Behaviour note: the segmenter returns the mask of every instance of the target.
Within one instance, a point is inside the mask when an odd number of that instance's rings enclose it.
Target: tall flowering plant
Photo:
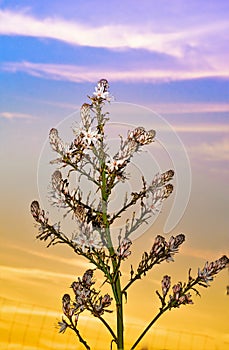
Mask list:
[[[62,298],[63,317],[59,324],[59,330],[62,334],[68,329],[73,330],[80,341],[86,349],[90,349],[88,342],[82,337],[78,325],[78,320],[87,309],[93,316],[99,319],[107,329],[111,337],[111,348],[114,344],[119,350],[124,349],[123,301],[127,299],[127,295],[130,287],[156,265],[164,261],[172,262],[181,245],[185,240],[185,236],[181,233],[166,240],[161,234],[156,237],[150,251],[144,252],[136,269],[131,265],[129,280],[124,286],[121,273],[122,265],[131,253],[132,235],[149,217],[159,210],[162,204],[171,194],[173,190],[172,180],[174,175],[174,170],[169,170],[161,174],[157,174],[148,184],[143,176],[141,190],[131,193],[129,197],[125,198],[117,211],[111,212],[109,206],[111,194],[118,187],[119,183],[127,181],[127,168],[132,157],[144,147],[153,142],[155,137],[155,131],[139,127],[129,131],[125,139],[121,138],[119,150],[114,156],[110,155],[105,133],[105,127],[108,120],[108,114],[103,112],[104,105],[111,100],[107,79],[101,79],[98,83],[92,96],[89,97],[91,103],[84,103],[81,108],[81,125],[73,130],[75,139],[69,144],[63,142],[55,128],[51,129],[49,136],[50,146],[59,155],[52,163],[60,165],[54,172],[51,179],[52,190],[51,197],[54,205],[72,214],[71,218],[76,222],[77,232],[70,237],[62,231],[60,222],[54,224],[50,223],[49,218],[36,200],[31,203],[31,212],[39,228],[38,239],[48,242],[48,247],[60,243],[66,244],[77,254],[84,257],[92,264],[93,268],[87,270],[84,274],[71,284],[72,295],[66,293]],[[135,349],[143,337],[161,315],[167,311],[184,305],[193,303],[191,292],[199,293],[197,287],[208,287],[214,276],[228,265],[229,260],[225,255],[211,263],[206,262],[205,266],[197,272],[196,276],[192,278],[190,269],[188,276],[188,281],[184,283],[179,282],[172,285],[170,276],[166,275],[161,280],[161,291],[155,291],[161,304],[157,314],[135,340],[131,349]],[[141,208],[137,217],[134,211],[118,235],[118,244],[113,243],[111,232],[112,226],[128,209],[137,205]],[[101,294],[101,290],[96,290],[94,276],[96,270],[102,271],[104,278],[104,283],[110,286],[110,294]],[[90,192],[86,198],[80,187],[80,180],[83,176],[94,185],[94,199]],[[106,319],[105,315],[112,312],[114,303],[116,316],[116,329],[113,329]],[[72,182],[69,175],[73,172],[78,175]],[[64,177],[64,169],[70,170]]]

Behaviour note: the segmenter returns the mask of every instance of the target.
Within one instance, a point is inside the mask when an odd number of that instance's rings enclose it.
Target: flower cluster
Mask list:
[[[167,275],[165,275],[162,280],[161,282],[162,288],[162,293],[164,299],[167,294],[170,288],[171,284],[171,277]]]
[[[81,193],[78,187],[70,191],[69,187],[69,183],[68,179],[63,179],[62,174],[58,169],[52,174],[51,185],[52,183],[51,200],[52,204],[60,208],[68,208],[69,211],[73,212],[74,216],[81,225],[85,220],[90,218],[93,223],[95,219],[94,207],[93,209],[92,206],[88,206],[87,203],[83,203]]]
[[[68,183],[67,181],[63,181],[62,174],[59,170],[56,170],[52,175],[51,181],[52,187],[51,196],[52,204],[60,208],[65,208],[67,207],[66,200],[66,196],[69,195]]]
[[[45,241],[50,238],[50,243],[47,245],[55,244],[54,242],[59,239],[60,235],[60,223],[57,223],[53,225],[50,225],[48,216],[43,209],[41,209],[38,201],[33,201],[31,204],[30,210],[33,217],[37,223],[39,228],[39,234],[35,237],[37,238]]]
[[[139,151],[140,147],[141,146],[149,144],[153,142],[155,137],[156,132],[153,130],[146,131],[144,127],[138,127],[133,130],[128,132],[127,138],[124,142],[122,138],[121,139],[120,151],[116,154],[115,159],[121,161],[126,162],[130,161],[130,159],[134,154],[135,153]]]
[[[180,282],[172,287],[173,294],[169,296],[170,299],[169,304],[172,307],[179,307],[182,303],[183,305],[188,304],[193,304],[193,302],[191,298],[191,294],[188,292],[189,293],[185,293],[184,287],[185,287],[185,285],[183,286],[181,282]]]
[[[35,200],[31,204],[30,210],[31,208],[31,213],[36,222],[44,226],[48,223],[48,217],[44,210],[40,208],[39,202]]]
[[[84,103],[81,107],[80,111],[81,119],[83,126],[87,132],[91,126],[92,122],[91,113],[91,105],[87,103]]]
[[[71,326],[73,323],[76,327],[78,320],[79,316],[82,312],[86,310],[90,311],[93,315],[97,317],[101,317],[105,312],[112,312],[112,311],[105,309],[111,305],[112,299],[107,293],[103,296],[99,296],[99,292],[96,291],[93,287],[94,283],[93,278],[93,270],[89,268],[84,274],[82,278],[78,277],[78,281],[74,281],[71,285],[75,296],[72,302],[69,294],[65,294],[62,298],[62,308],[64,314],[71,323],[69,324],[63,317],[61,322],[59,322],[60,332],[65,332],[66,328]]]
[[[59,136],[57,129],[53,128],[50,130],[49,137],[50,144],[53,150],[58,153],[61,157],[51,161],[51,164],[58,163],[64,163],[65,165],[69,165],[74,164],[76,167],[80,161],[84,158],[86,150],[89,149],[99,140],[100,136],[99,132],[96,130],[92,130],[91,127],[86,128],[76,128],[72,130],[75,134],[75,138],[71,144],[65,144]]]
[[[213,262],[209,263],[207,262],[202,270],[198,269],[198,273],[196,278],[191,277],[190,273],[191,269],[189,270],[189,274],[188,283],[183,283],[179,282],[172,287],[173,294],[169,295],[169,299],[166,306],[165,299],[170,289],[171,285],[171,277],[167,275],[164,276],[161,282],[162,293],[162,297],[158,291],[156,292],[160,299],[162,304],[162,311],[165,307],[169,309],[178,307],[183,304],[183,305],[188,304],[193,304],[191,293],[188,291],[193,290],[197,295],[201,295],[195,287],[197,285],[205,287],[209,287],[209,282],[213,280],[213,276],[217,274],[229,264],[229,259],[224,255],[219,259]],[[178,247],[179,243],[172,240],[170,245],[173,246],[173,251],[176,252]]]
[[[129,142],[135,142],[135,143],[140,145],[144,145],[152,143],[154,139],[156,134],[155,130],[152,130],[146,131],[144,127],[138,127],[131,131],[129,132],[127,138]]]
[[[182,234],[180,234],[176,236],[171,236],[168,242],[166,240],[163,236],[158,235],[155,240],[153,245],[149,253],[145,252],[143,253],[142,258],[138,266],[137,271],[137,275],[141,275],[143,274],[145,275],[148,270],[152,269],[152,267],[156,264],[158,264],[166,260],[167,262],[174,261],[173,257],[178,251],[179,250],[179,246],[185,241],[185,236]]]
[[[106,167],[108,174],[113,174],[120,180],[125,181],[126,177],[124,172],[126,167],[134,153],[138,152],[141,146],[149,144],[154,140],[155,135],[155,131],[153,130],[146,131],[143,127],[138,127],[133,130],[128,132],[127,139],[124,141],[121,137],[121,143],[119,152],[113,157],[109,157],[109,158],[106,162]]]
[[[124,169],[128,163],[128,159],[124,158],[120,159],[116,159],[111,157],[107,160],[106,164],[106,168],[109,174],[115,174],[118,178],[122,178],[122,176]]]
[[[131,253],[131,251],[129,249],[132,244],[132,241],[128,238],[123,238],[117,250],[117,254],[120,258],[122,260],[126,259]]]
[[[93,93],[93,97],[91,97],[93,104],[99,104],[104,101],[108,101],[109,103],[112,99],[112,97],[110,94],[108,90],[109,90],[109,84],[107,80],[106,79],[102,79],[100,80],[99,80],[96,87],[95,88],[95,92]]]
[[[174,171],[172,169],[161,174],[156,174],[150,186],[149,187],[148,192],[149,204],[152,212],[154,213],[159,210],[164,200],[169,197],[173,190],[173,185],[169,183],[168,182],[172,179],[174,175]]]
[[[173,259],[173,255],[179,251],[179,246],[185,241],[185,237],[184,234],[179,234],[176,236],[171,236],[168,242],[165,239],[165,238],[159,235],[156,238],[150,252],[150,256],[154,259],[162,259],[168,261],[174,261]]]
[[[49,141],[51,146],[53,150],[63,156],[67,157],[70,153],[70,145],[63,142],[61,138],[59,136],[58,130],[54,128],[53,127],[50,131],[49,136]]]
[[[161,311],[165,308],[170,309],[179,307],[180,305],[193,304],[193,302],[191,298],[191,294],[187,291],[190,289],[194,289],[190,286],[185,284],[186,283],[183,284],[180,282],[174,285],[173,284],[172,290],[173,294],[169,295],[169,299],[166,306],[166,302],[165,300],[171,286],[171,277],[167,275],[165,275],[161,281],[162,295],[162,297],[158,291],[156,291],[156,292],[160,299],[162,304],[162,306]]]
[[[72,242],[81,248],[83,252],[89,251],[93,249],[100,249],[102,246],[102,242],[100,232],[94,229],[91,221],[90,223],[85,222],[81,222],[79,226],[80,226],[80,233],[76,235],[74,239],[72,239]]]
[[[74,134],[75,132],[76,138],[74,141],[74,145],[76,148],[77,149],[82,149],[85,153],[85,149],[89,148],[89,149],[96,144],[101,137],[101,135],[97,129],[92,129],[92,127],[90,126],[86,128],[74,128],[73,130]]]
[[[180,234],[176,236],[171,236],[171,237],[167,243],[167,252],[166,250],[167,256],[167,261],[174,261],[173,257],[179,250],[179,246],[185,241],[185,237],[184,234]]]
[[[153,188],[157,188],[162,186],[164,185],[172,179],[174,175],[174,170],[171,169],[161,174],[156,174],[152,182],[151,186],[151,190],[153,190]]]
[[[206,263],[203,269],[198,269],[198,275],[200,283],[202,282],[206,284],[208,286],[210,281],[212,281],[215,275],[218,273],[227,266],[228,266],[229,262],[229,259],[224,255],[219,259],[215,261],[210,263],[206,262]]]

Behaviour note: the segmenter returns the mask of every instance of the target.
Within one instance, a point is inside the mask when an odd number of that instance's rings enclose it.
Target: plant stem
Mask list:
[[[144,189],[138,193],[133,193],[132,196],[133,198],[126,204],[115,214],[113,216],[110,220],[110,224],[112,224],[115,220],[116,219],[125,211],[130,207],[137,203],[138,200],[144,198],[146,196],[147,190]]]
[[[73,329],[77,336],[80,342],[84,345],[87,350],[90,350],[90,347],[87,343],[82,337],[80,334],[79,330],[77,328],[72,321],[71,319],[71,324],[70,328]]]
[[[124,336],[123,317],[123,307],[122,296],[120,279],[119,274],[118,276],[115,283],[118,297],[116,301],[116,305],[117,321],[117,346],[118,350],[123,350],[124,348]]]
[[[102,203],[103,223],[105,227],[106,231],[106,238],[109,252],[112,263],[113,269],[113,273],[115,274],[117,270],[117,265],[118,265],[110,233],[110,224],[107,215],[107,205],[109,194],[108,195],[107,184],[106,174],[103,163],[102,166],[102,175],[101,173],[102,182],[101,187]],[[116,303],[117,327],[117,350],[124,350],[123,327],[123,312],[122,293],[121,288],[120,277],[118,273],[116,277],[112,283],[112,288],[114,296]]]
[[[101,320],[101,321],[106,327],[108,329],[112,336],[114,341],[117,343],[117,338],[115,334],[112,329],[106,321],[105,319],[100,316],[97,317]]]
[[[148,331],[152,326],[160,317],[163,313],[169,309],[169,306],[166,307],[161,309],[160,310],[160,311],[148,325],[137,339],[133,345],[130,350],[131,350],[135,349],[138,344]]]
[[[103,129],[104,125],[101,121],[102,120],[101,109],[100,104],[96,109],[97,118],[98,122],[98,129],[102,136],[100,143],[100,149],[97,156],[99,157],[100,167],[100,178],[101,180],[100,185],[102,204],[102,215],[103,223],[105,230],[105,234],[106,242],[112,264],[113,269],[113,273],[115,276],[117,272],[117,274],[111,283],[113,293],[116,303],[117,327],[117,335],[116,339],[117,343],[117,350],[124,350],[123,327],[123,313],[122,292],[121,288],[120,277],[117,271],[117,267],[118,263],[110,233],[110,224],[107,213],[107,207],[109,196],[111,192],[113,185],[113,180],[109,184],[107,177],[105,160],[106,156],[104,150],[105,149],[103,141],[103,137],[104,131]]]

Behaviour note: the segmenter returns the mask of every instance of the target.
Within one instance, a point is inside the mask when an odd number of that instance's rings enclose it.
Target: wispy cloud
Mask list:
[[[162,34],[156,33],[148,33],[144,31],[143,33],[136,28],[121,25],[117,26],[113,25],[103,25],[102,27],[98,27],[79,24],[81,23],[67,21],[63,19],[51,18],[38,19],[28,14],[21,12],[20,13],[7,10],[0,12],[0,33],[10,35],[19,35],[57,39],[71,44],[96,47],[104,47],[112,49],[128,48],[143,48],[152,49],[163,53],[164,49],[163,47],[169,39]],[[178,51],[174,48],[169,50],[167,47],[167,51]]]
[[[7,62],[9,63],[4,63],[0,66],[0,70],[11,72],[13,73],[18,72],[24,72],[30,75],[41,78],[77,82],[95,82],[102,76],[109,76],[109,80],[116,81],[150,82],[165,81],[174,81],[194,79],[198,78],[217,77],[225,77],[229,78],[229,71],[225,70],[212,72],[213,71],[207,69],[193,71],[189,71],[185,69],[181,70],[174,70],[173,68],[165,70],[159,69],[144,69],[120,70],[113,68],[84,67],[80,66],[60,64],[50,64],[26,62]]]
[[[204,260],[204,264],[206,260],[211,261],[213,261],[219,258],[226,253],[224,252],[222,248],[221,251],[214,249],[215,250],[206,249],[202,250],[197,248],[194,249],[189,246],[184,246],[183,248],[182,246],[182,251],[179,253],[181,254],[188,257],[196,258]]]
[[[193,147],[189,150],[194,154],[198,153],[199,156],[202,156],[202,159],[204,159],[207,161],[223,161],[228,162],[229,160],[229,139],[227,138],[225,138],[221,139],[221,140],[209,143],[205,142],[198,145],[199,146]]]
[[[0,112],[0,118],[9,119],[9,120],[16,119],[27,119],[31,120],[35,119],[35,116],[29,114],[13,112]]]
[[[40,280],[61,279],[72,278],[72,275],[69,275],[65,273],[59,273],[40,269],[28,268],[21,268],[1,265],[1,279],[5,279],[9,280],[9,276],[13,276],[11,277],[15,279],[17,278],[21,280],[21,278],[26,278],[26,280],[35,280],[33,279]]]
[[[115,56],[122,52],[122,68],[117,69],[115,64],[109,64],[109,60],[99,67],[97,62],[90,59],[90,67],[73,65],[24,62],[5,62],[0,69],[11,72],[24,72],[36,77],[77,82],[95,81],[102,76],[107,76],[114,81],[166,81],[213,77],[229,78],[227,63],[227,57],[229,57],[229,50],[227,49],[225,32],[229,30],[229,21],[219,21],[212,23],[198,24],[194,27],[174,28],[169,32],[162,31],[159,26],[149,26],[129,24],[105,24],[96,26],[85,22],[70,21],[63,18],[53,17],[37,18],[24,11],[19,12],[7,10],[0,10],[0,34],[5,35],[55,39],[71,45],[86,47],[101,48],[116,51]],[[141,50],[140,61],[136,58],[131,66],[124,61],[125,54],[130,50]],[[160,64],[161,58],[166,59],[166,65]]]
[[[211,124],[205,123],[207,124],[194,124],[186,125],[188,124],[178,125],[174,124],[173,127],[176,131],[180,132],[191,133],[224,133],[228,134],[229,132],[229,125],[221,124]],[[201,144],[200,148],[202,146]]]
[[[15,300],[15,305],[8,305],[10,304],[3,305],[1,308],[1,313],[12,314],[16,312],[18,313],[16,314],[31,315],[43,316],[45,315],[47,317],[60,317],[60,312],[56,312],[54,311],[41,308],[39,308],[35,309],[32,305],[28,305],[28,307],[24,307],[19,305],[20,303],[16,301]],[[4,300],[7,304],[7,300],[6,301]]]
[[[101,47],[114,50],[143,49],[172,56],[181,59],[180,64],[182,66],[191,67],[189,74],[195,74],[199,67],[206,68],[204,74],[217,75],[221,76],[222,74],[228,76],[225,55],[229,53],[226,49],[226,36],[223,34],[228,31],[229,27],[228,21],[219,20],[214,22],[200,23],[200,21],[193,26],[174,29],[169,32],[165,32],[158,26],[139,24],[106,24],[94,26],[89,23],[82,24],[82,22],[72,21],[56,17],[37,18],[22,10],[18,12],[10,10],[0,10],[0,33],[4,35],[14,35],[27,36],[39,38],[49,38],[59,40],[72,45],[95,47]],[[224,58],[216,48],[219,45],[224,48]],[[132,74],[127,72],[127,77],[131,78]]]
[[[38,251],[30,249],[27,247],[20,246],[9,244],[7,246],[10,250],[21,251],[29,255],[47,260],[50,260],[56,263],[60,263],[65,266],[66,265],[70,265],[74,267],[86,268],[90,268],[92,266],[85,260],[77,256],[77,258],[69,258],[71,257],[66,258],[62,256],[59,256],[53,255],[49,253],[45,253]]]
[[[183,114],[188,113],[186,114],[199,113],[214,113],[229,112],[229,103],[204,102],[186,103],[171,103],[165,102],[167,103],[155,103],[149,107],[153,110],[158,113],[169,114]],[[227,132],[229,129],[229,124],[227,129],[226,127]],[[200,127],[200,131],[202,129],[201,125]],[[222,130],[223,132],[223,128],[219,128]],[[211,127],[210,125],[210,129],[211,131]],[[214,125],[211,126],[214,127]],[[217,130],[217,125],[216,128]]]
[[[180,41],[187,38],[187,33],[159,33],[143,30],[145,29],[124,25],[104,25],[100,27],[85,25],[75,22],[67,21],[63,19],[51,17],[40,19],[34,17],[24,12],[16,12],[8,10],[0,10],[0,33],[10,35],[19,35],[57,39],[71,44],[96,47],[104,47],[113,49],[128,48],[147,48],[145,49],[161,52],[165,52],[175,55],[180,53]],[[196,28],[192,34],[196,37],[206,32],[206,28]],[[226,25],[221,23],[220,26],[221,27]],[[207,31],[209,34],[209,27]]]

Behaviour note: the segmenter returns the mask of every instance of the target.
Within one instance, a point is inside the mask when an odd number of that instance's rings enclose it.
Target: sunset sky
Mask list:
[[[176,190],[163,207],[162,214],[142,232],[134,242],[131,257],[125,263],[123,279],[127,281],[130,264],[137,266],[142,252],[150,249],[156,234],[175,235],[182,232],[186,235],[186,240],[174,262],[161,264],[130,289],[126,311],[127,346],[131,345],[136,336],[153,317],[159,306],[155,290],[160,288],[160,282],[164,274],[170,274],[174,283],[186,280],[188,269],[192,267],[193,274],[208,261],[216,260],[224,254],[229,255],[229,217],[228,213],[229,195],[229,45],[229,4],[227,0],[191,1],[171,0],[113,1],[86,1],[0,0],[0,135],[1,173],[0,232],[1,248],[0,302],[2,311],[0,317],[1,349],[72,349],[80,348],[73,335],[59,335],[54,326],[61,317],[61,298],[73,280],[89,267],[86,261],[74,255],[67,247],[57,246],[47,249],[44,243],[35,240],[36,232],[29,208],[35,198],[45,203],[50,171],[49,156],[53,157],[47,146],[47,137],[50,129],[57,126],[67,137],[73,123],[79,116],[78,109],[93,92],[96,82],[101,78],[108,78],[114,101],[108,108],[114,130],[126,133],[129,126],[140,125],[157,130],[157,140],[137,165],[139,171],[154,176],[157,169],[164,171],[174,167]],[[193,295],[194,305],[184,306],[163,316],[138,348],[177,350],[182,349],[208,350],[215,349],[226,350],[229,346],[229,297],[226,293],[226,287],[229,283],[229,270],[225,270],[216,277],[210,288],[201,291],[202,298]],[[95,321],[85,317],[81,323],[83,333],[87,334],[93,348],[100,349],[107,334]],[[115,197],[115,206],[119,205],[119,197]],[[98,287],[102,280],[100,274],[97,280]],[[153,162],[152,169],[148,160]]]

